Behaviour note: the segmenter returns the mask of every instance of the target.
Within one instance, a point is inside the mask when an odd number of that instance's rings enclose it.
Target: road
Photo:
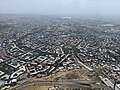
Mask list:
[[[106,85],[107,86],[113,89],[114,88],[114,84],[107,78],[103,78],[102,76],[99,76],[101,79]],[[115,90],[120,90],[118,87],[115,87]]]
[[[12,90],[23,90],[23,88],[31,86],[60,86],[73,87],[79,87],[77,88],[82,87],[93,87],[94,86],[96,88],[105,88],[104,85],[103,87],[101,83],[101,85],[97,85],[96,82],[97,81],[82,81],[76,80],[73,80],[69,81],[34,81],[29,83],[23,84],[19,85],[21,86],[14,88],[9,89]]]

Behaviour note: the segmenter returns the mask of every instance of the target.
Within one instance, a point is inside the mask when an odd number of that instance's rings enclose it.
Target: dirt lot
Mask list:
[[[84,68],[80,69],[77,69],[69,71],[64,71],[58,72],[46,77],[40,78],[36,78],[36,77],[31,80],[31,81],[42,80],[92,80],[92,78],[88,76],[91,72],[90,72]]]
[[[31,87],[27,87],[22,90],[49,90],[47,89],[51,87],[49,86],[40,86],[42,87],[38,86],[29,86]]]
[[[41,80],[39,81],[44,81],[48,80],[49,81],[54,80],[52,81],[63,80],[86,80],[91,81],[92,79],[92,81],[96,80],[96,79],[88,75],[93,74],[93,72],[90,72],[84,68],[80,68],[82,69],[78,69],[67,71],[63,71],[52,74],[52,75],[41,78],[36,78],[38,77],[31,78],[31,80],[27,83],[32,83],[34,81],[35,82]],[[48,90],[49,86],[28,86],[30,87],[26,87],[22,90]],[[17,87],[19,87],[18,85]]]

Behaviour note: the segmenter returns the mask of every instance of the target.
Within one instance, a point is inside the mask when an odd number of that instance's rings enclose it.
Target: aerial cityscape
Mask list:
[[[76,82],[76,87],[82,86],[77,84],[83,83],[83,87],[88,86],[86,87],[104,88],[107,90],[113,90],[115,81],[120,79],[120,29],[119,22],[114,23],[110,22],[107,22],[103,20],[91,19],[83,19],[68,17],[62,17],[40,16],[34,16],[4,15],[0,15],[0,70],[1,90],[9,89],[12,90],[22,90],[19,88],[23,88],[25,84],[36,84],[40,81],[44,81],[41,78],[47,77],[52,75],[56,75],[56,73],[62,74],[62,72],[68,71],[72,71],[72,75],[70,72],[64,76],[62,75],[57,77],[53,79],[50,77],[49,81],[53,81],[56,86],[57,81],[59,82],[68,83],[68,81],[72,83]],[[120,90],[120,84],[116,83],[115,90]],[[83,72],[79,75],[78,71]],[[17,87],[19,89],[13,89]]]
[[[0,90],[120,90],[120,0],[0,0]]]

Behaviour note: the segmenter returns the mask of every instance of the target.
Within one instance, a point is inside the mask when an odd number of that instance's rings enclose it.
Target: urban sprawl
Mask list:
[[[115,90],[120,90],[120,84],[116,82],[120,79],[120,26],[119,22],[115,22],[96,19],[90,19],[92,18],[84,19],[86,18],[81,19],[72,17],[63,17],[41,16],[28,16],[4,15],[0,15],[0,81],[1,89],[3,90],[11,87],[17,84],[18,83],[22,83],[27,82],[30,78],[35,77],[40,78],[62,71],[66,71],[75,69],[79,69],[83,67],[90,71],[95,73],[96,77],[98,76],[101,80],[101,82],[112,89],[115,88]],[[116,83],[116,86],[113,85]]]

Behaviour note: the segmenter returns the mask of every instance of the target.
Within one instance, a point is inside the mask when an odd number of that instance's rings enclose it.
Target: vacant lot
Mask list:
[[[43,80],[57,80],[55,81],[60,80],[92,80],[92,78],[88,76],[91,72],[90,72],[84,68],[80,68],[82,69],[77,69],[68,71],[64,71],[58,72],[46,77],[40,78],[34,78],[30,81]]]
[[[51,87],[49,86],[29,86],[31,87],[27,87],[22,90],[49,90],[47,89]]]

